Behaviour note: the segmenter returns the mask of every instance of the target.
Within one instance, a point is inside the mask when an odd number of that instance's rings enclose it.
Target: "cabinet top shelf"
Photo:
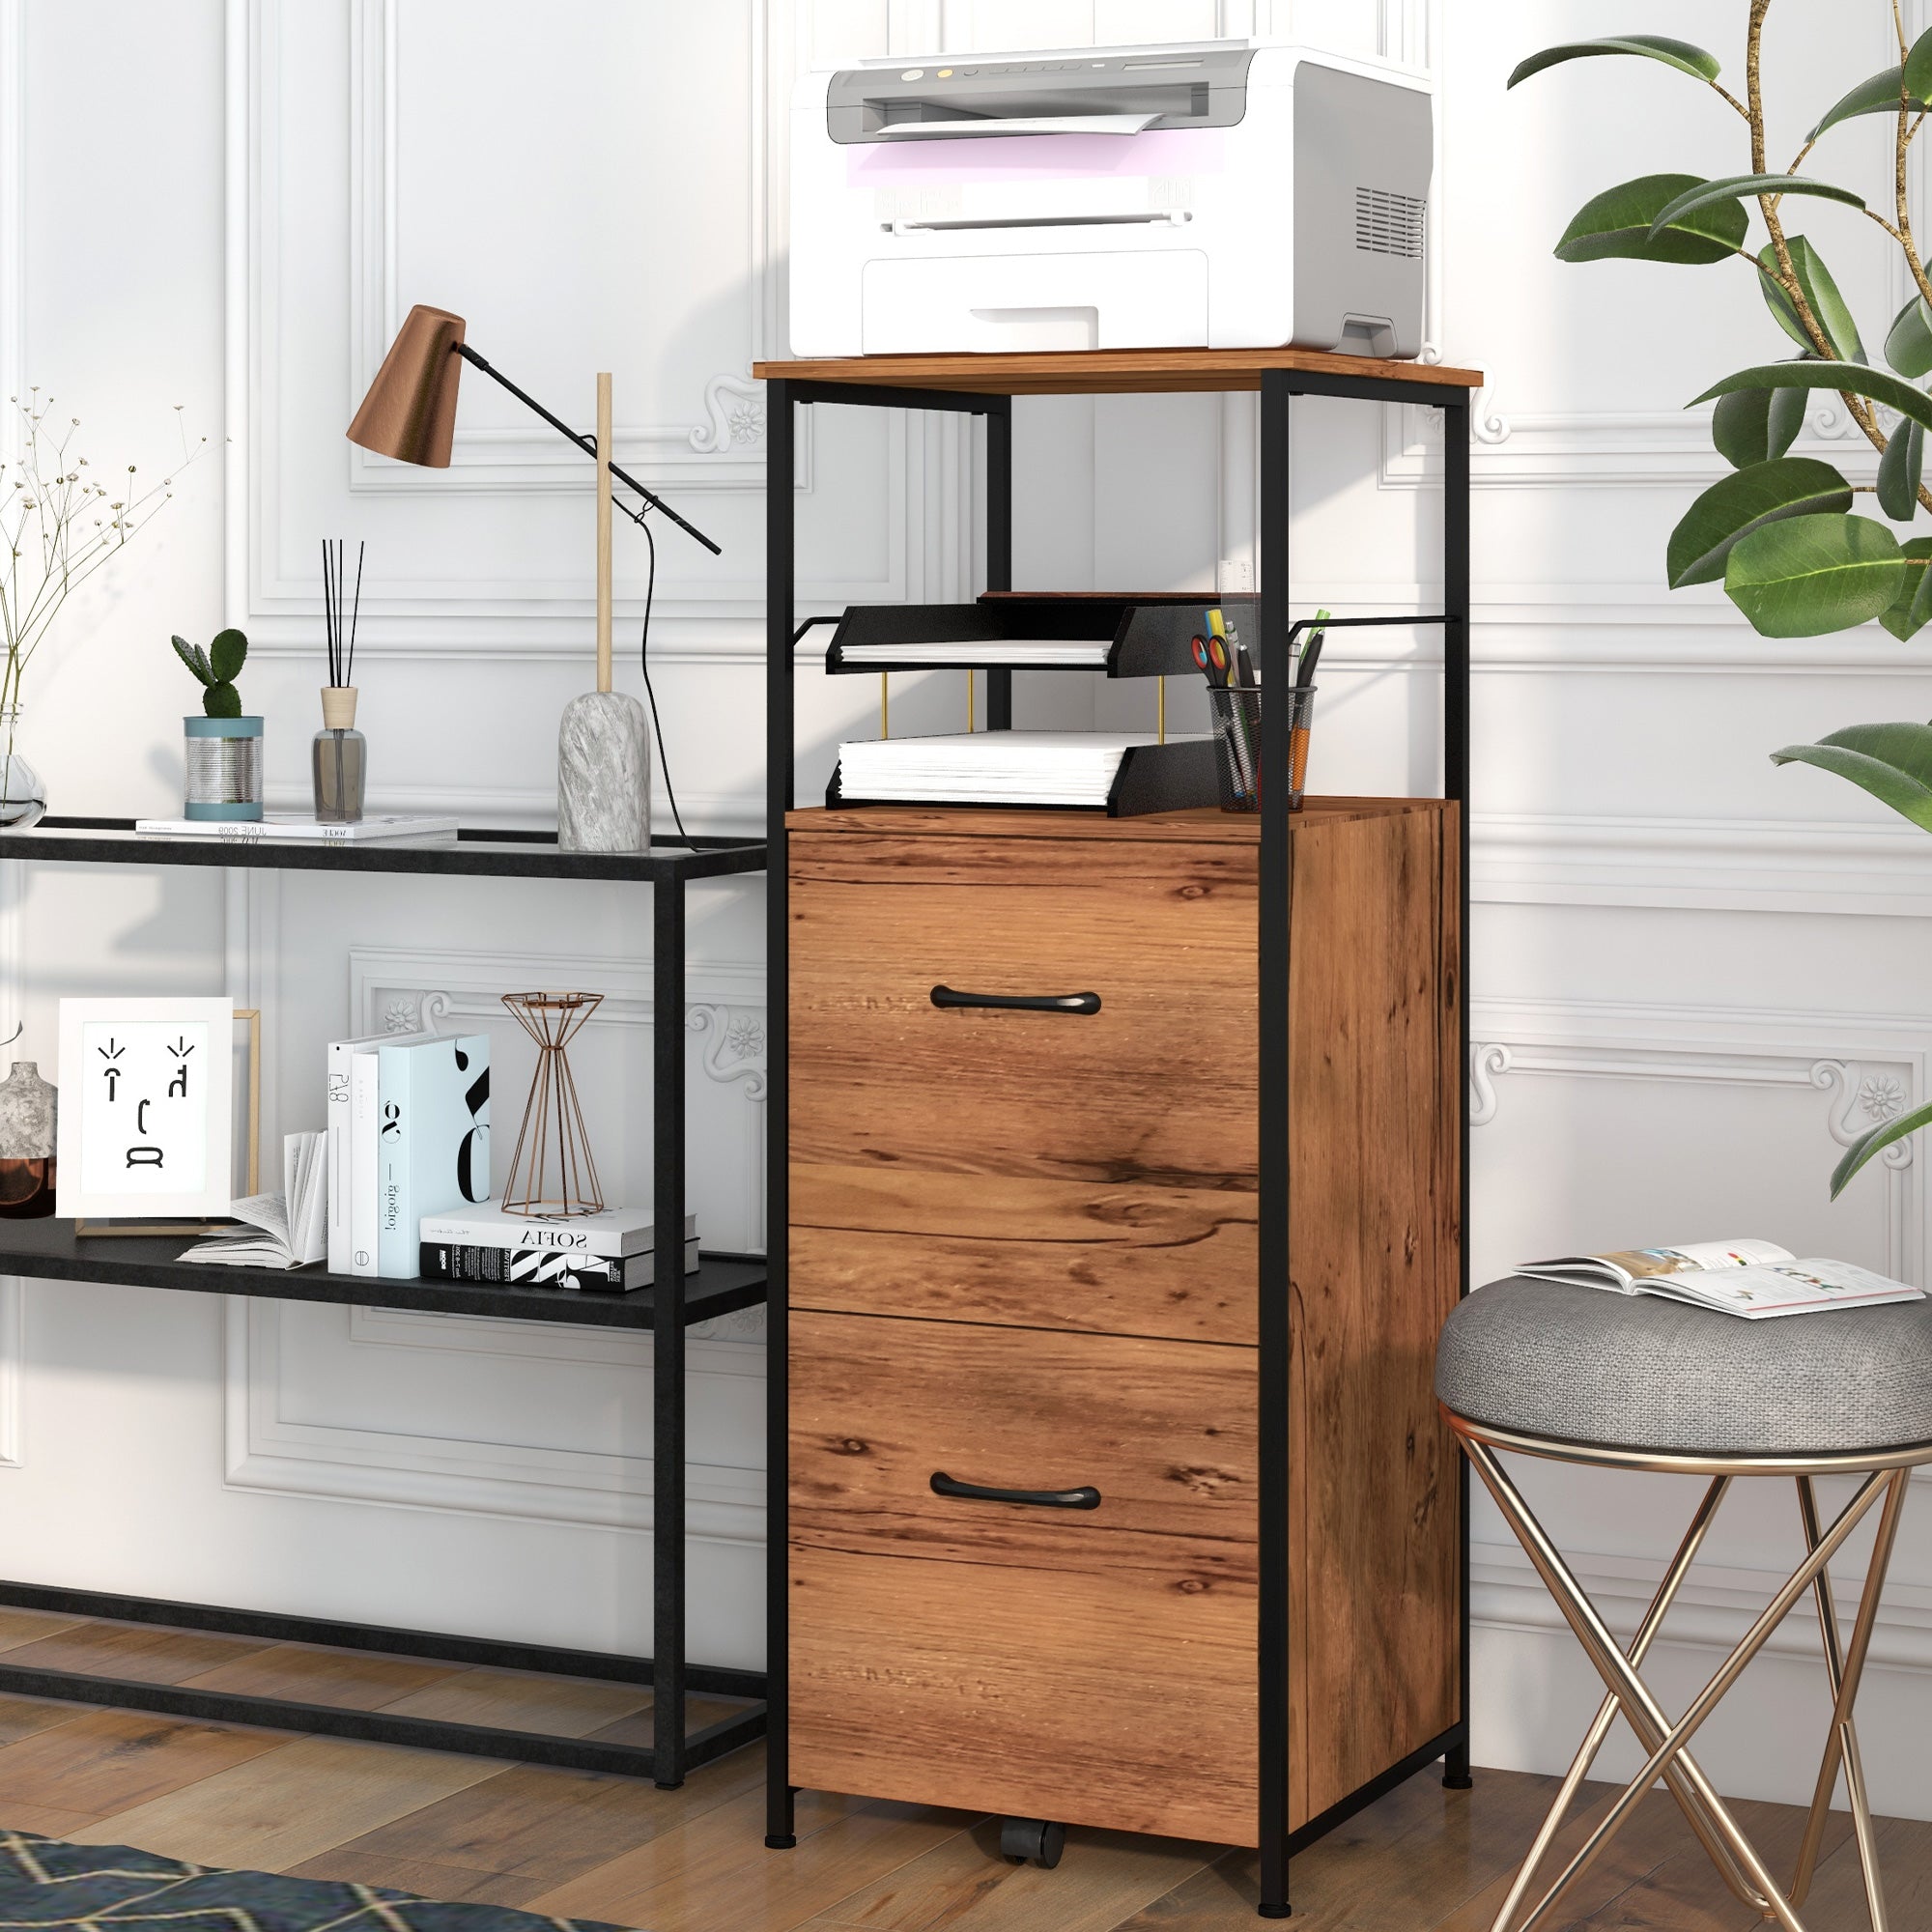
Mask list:
[[[1482,372],[1410,360],[1389,360],[1289,348],[1223,350],[1190,348],[1013,353],[896,355],[763,361],[753,365],[755,379],[946,390],[1001,395],[1258,390],[1264,371],[1285,370],[1370,384],[1395,382],[1468,390],[1484,385]]]
[[[50,816],[29,830],[0,830],[0,859],[69,863],[222,867],[352,873],[394,873],[631,881],[665,885],[765,869],[767,850],[761,841],[700,840],[695,846],[654,840],[649,853],[628,854],[560,852],[554,834],[488,829],[460,829],[454,840],[387,839],[335,842],[250,839],[244,836],[170,838],[135,834],[132,819]]]

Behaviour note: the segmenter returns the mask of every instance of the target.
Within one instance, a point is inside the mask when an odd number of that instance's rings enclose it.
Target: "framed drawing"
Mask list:
[[[256,1191],[259,1137],[259,1013],[237,1010],[227,998],[71,998],[60,1002],[60,1025],[56,1207],[84,1235],[193,1232],[229,1213],[234,1197],[234,1023],[241,1018],[250,1022],[246,1192]],[[100,1217],[140,1217],[141,1225],[99,1226]]]

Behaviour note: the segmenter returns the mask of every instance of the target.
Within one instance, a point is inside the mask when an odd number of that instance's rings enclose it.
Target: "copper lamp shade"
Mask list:
[[[465,319],[446,311],[419,304],[412,307],[347,433],[349,440],[369,450],[412,465],[442,468],[450,466],[462,357],[457,352],[465,337]]]

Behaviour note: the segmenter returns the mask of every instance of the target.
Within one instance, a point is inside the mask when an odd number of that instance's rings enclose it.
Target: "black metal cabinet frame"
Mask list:
[[[652,1744],[561,1736],[14,1664],[0,1651],[0,1692],[129,1707],[193,1719],[238,1722],[650,1778],[665,1787],[764,1732],[763,1701],[685,1736],[688,1693],[763,1700],[764,1673],[688,1662],[685,1602],[686,1331],[690,1325],[764,1300],[764,1258],[705,1254],[695,1276],[684,1273],[686,894],[690,882],[762,871],[765,847],[727,839],[659,844],[643,855],[560,853],[552,835],[466,829],[454,842],[302,844],[139,837],[128,819],[50,817],[32,830],[0,832],[0,861],[635,882],[653,888],[654,1287],[610,1294],[332,1274],[317,1269],[279,1272],[183,1263],[184,1237],[76,1239],[71,1222],[0,1220],[0,1274],[515,1319],[647,1332],[653,1337],[653,1645],[648,1659],[0,1579],[0,1605],[526,1671],[651,1686]]]
[[[776,1849],[795,1843],[785,1719],[787,1642],[787,1331],[788,945],[786,813],[794,804],[794,655],[798,640],[793,476],[797,408],[823,404],[963,412],[985,417],[986,589],[1012,589],[1012,395],[774,375],[767,383],[767,668],[769,1089],[768,1235],[768,1670],[770,1710],[767,1840]],[[1262,736],[1262,819],[1259,867],[1259,1140],[1261,1171],[1282,1179],[1259,1200],[1260,1483],[1259,1487],[1260,1914],[1288,1917],[1290,1857],[1438,1757],[1453,1789],[1469,1783],[1468,1468],[1461,1469],[1460,1719],[1449,1730],[1297,1830],[1289,1829],[1289,1525],[1288,1300],[1264,1286],[1288,1280],[1291,1204],[1288,1198],[1290,822],[1289,733]],[[1443,795],[1462,804],[1458,990],[1461,1014],[1459,1194],[1463,1293],[1468,1291],[1468,877],[1470,499],[1468,389],[1381,373],[1263,366],[1260,370],[1260,638],[1264,663],[1285,663],[1291,631],[1291,420],[1298,396],[1422,405],[1441,410],[1444,423],[1443,611],[1433,617],[1343,619],[1350,623],[1435,623],[1443,629]],[[1012,727],[1012,671],[987,672],[989,727]],[[1196,371],[1172,389],[1253,389],[1253,380],[1202,381]],[[1027,392],[1052,393],[1036,358]],[[1131,386],[1159,390],[1157,378]]]

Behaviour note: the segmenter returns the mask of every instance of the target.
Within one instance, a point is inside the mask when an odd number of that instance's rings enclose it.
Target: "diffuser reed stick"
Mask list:
[[[357,569],[352,602],[347,586],[346,545],[343,539],[323,539],[323,577],[328,682],[321,693],[324,725],[314,744],[313,771],[316,816],[322,822],[354,823],[362,817],[366,763],[364,740],[355,726],[357,693],[354,683],[354,659],[359,617],[359,597],[366,546],[358,541]]]

